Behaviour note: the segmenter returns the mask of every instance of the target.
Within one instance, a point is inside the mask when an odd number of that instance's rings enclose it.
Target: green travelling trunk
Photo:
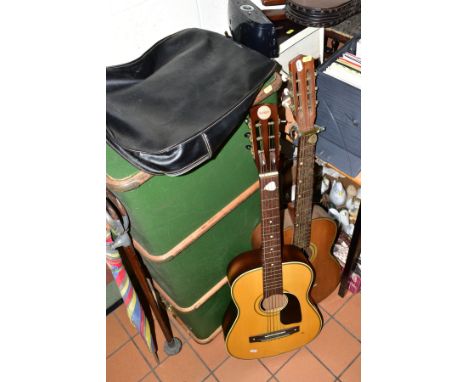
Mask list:
[[[231,137],[217,156],[189,173],[175,177],[163,175],[152,177],[138,188],[125,192],[114,192],[128,211],[132,238],[159,290],[172,311],[191,332],[194,338],[201,342],[209,341],[220,326],[227,307],[231,300],[229,287],[225,280],[227,266],[232,259],[241,253],[251,249],[251,232],[260,220],[260,201],[257,187],[258,173],[250,151],[246,146],[250,144],[247,134],[249,127],[245,121]],[[249,190],[244,200],[197,239],[172,258],[164,255],[234,200],[247,189]],[[108,146],[106,150],[108,178],[123,179],[140,172]],[[208,291],[215,292],[203,301]],[[276,94],[264,101],[276,100]]]

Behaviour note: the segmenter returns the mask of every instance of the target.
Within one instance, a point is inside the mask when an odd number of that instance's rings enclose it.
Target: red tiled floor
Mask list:
[[[303,348],[275,375],[279,382],[301,381],[333,382],[334,382],[335,378],[313,355],[304,348]]]
[[[272,374],[276,373],[284,364],[298,352],[297,348],[296,350],[286,353],[281,354],[273,357],[269,357],[261,359],[261,363],[263,363],[268,369]]]
[[[319,305],[325,323],[320,335],[304,348],[274,357],[250,361],[240,360],[230,357],[226,350],[222,333],[218,335],[208,344],[200,344],[190,338],[183,327],[171,319],[174,335],[180,338],[184,344],[181,353],[168,357],[163,350],[165,339],[159,327],[156,329],[159,348],[160,363],[158,364],[135,329],[129,322],[123,306],[107,317],[107,351],[111,356],[107,358],[107,382],[129,382],[235,382],[278,382],[301,381],[324,382],[360,382],[360,343],[350,333],[360,339],[360,294],[354,295],[348,293],[343,300],[335,292]],[[149,365],[155,369],[153,373]]]
[[[353,337],[335,321],[332,319],[325,326],[317,338],[307,345],[310,350],[336,375],[340,374],[360,352],[360,343]]]
[[[361,294],[357,293],[335,316],[336,321],[337,320],[351,332],[355,336],[360,339],[361,333]]]
[[[109,382],[136,382],[143,378],[150,370],[150,369],[132,341],[130,341],[107,359],[106,368],[106,380]]]
[[[242,360],[230,357],[229,359],[222,364],[214,373],[217,379],[221,382],[265,382],[271,378],[271,374],[266,369],[258,360]]]
[[[146,376],[143,380],[140,381],[142,382],[159,382],[153,373],[152,372]]]
[[[323,324],[325,325],[328,320],[329,320],[331,316],[323,309],[319,309],[321,316],[322,314]]]
[[[208,378],[203,381],[204,382],[217,382],[217,381],[211,374]]]
[[[209,344],[198,344],[195,340],[191,339],[189,341],[190,344],[211,370],[212,370],[219,366],[229,355],[226,349],[223,334],[219,333]]]
[[[329,296],[318,304],[321,311],[325,310],[328,314],[333,315],[340,309],[347,300],[353,296],[354,295],[350,292],[348,290],[343,298],[338,295],[338,293],[339,287],[337,287],[335,291]]]
[[[153,368],[157,366],[157,362],[153,354],[150,352],[146,343],[140,335],[133,337],[133,341],[137,344],[136,345],[140,352],[146,360]],[[158,355],[160,358],[160,362],[167,357],[162,348],[163,344],[162,342],[158,342],[158,346],[162,347],[161,348],[159,352],[158,350]]]
[[[154,370],[162,382],[200,382],[209,374],[209,370],[207,369],[188,344],[184,344],[180,353],[174,356],[169,357]]]
[[[361,380],[361,356],[359,356],[347,370],[340,376],[340,380],[343,382],[360,382]]]
[[[108,356],[127,341],[130,339],[114,315],[110,315],[106,317],[106,355]]]

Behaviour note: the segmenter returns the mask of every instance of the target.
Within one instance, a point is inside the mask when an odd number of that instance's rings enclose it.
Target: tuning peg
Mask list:
[[[319,133],[325,130],[325,127],[317,125],[318,124],[314,124],[314,129],[316,133]]]
[[[251,132],[246,132],[244,135],[245,138],[250,138],[251,136]]]
[[[248,150],[251,150],[252,149],[252,145],[249,144],[244,147]]]

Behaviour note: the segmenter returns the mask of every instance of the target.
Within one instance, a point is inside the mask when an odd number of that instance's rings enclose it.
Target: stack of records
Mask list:
[[[342,22],[348,18],[360,12],[361,0],[287,0],[285,9],[287,18],[301,25],[312,27],[328,27],[333,26]]]
[[[360,57],[349,52],[345,52],[342,56],[337,58],[333,63],[324,70],[324,74],[325,73],[361,90],[361,59]]]

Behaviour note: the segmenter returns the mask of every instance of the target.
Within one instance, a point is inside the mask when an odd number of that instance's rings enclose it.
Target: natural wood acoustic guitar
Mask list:
[[[250,119],[252,149],[259,172],[261,204],[262,234],[261,248],[246,252],[233,259],[227,268],[227,277],[231,288],[232,302],[224,317],[223,326],[227,350],[234,357],[244,359],[252,359],[272,356],[298,348],[308,343],[319,334],[322,326],[322,318],[310,298],[310,291],[314,278],[314,272],[301,250],[291,245],[282,246],[282,237],[279,196],[279,175],[278,171],[279,151],[279,125],[276,105],[263,105],[251,108]]]
[[[334,220],[330,218],[324,209],[317,205],[313,206],[315,150],[318,130],[315,126],[316,110],[315,75],[314,60],[309,56],[299,55],[289,62],[293,114],[297,124],[289,134],[297,146],[295,201],[295,207],[286,213],[292,212],[291,218],[293,225],[284,229],[283,238],[284,243],[296,246],[304,251],[312,265],[316,276],[311,293],[312,300],[316,303],[320,302],[332,293],[340,283],[341,267],[331,252],[337,233],[337,226]],[[259,248],[261,241],[261,227],[256,227],[252,236],[252,248]]]

